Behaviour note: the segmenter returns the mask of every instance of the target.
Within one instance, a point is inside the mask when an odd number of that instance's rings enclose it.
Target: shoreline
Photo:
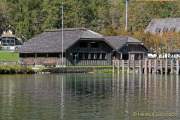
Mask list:
[[[35,67],[29,66],[13,65],[0,65],[0,75],[7,74],[7,75],[12,74],[45,74],[62,73],[105,73],[109,74],[113,72],[112,66],[75,66],[59,67]]]
[[[25,66],[15,65],[0,65],[0,74],[34,74],[37,72],[33,70],[32,67]]]

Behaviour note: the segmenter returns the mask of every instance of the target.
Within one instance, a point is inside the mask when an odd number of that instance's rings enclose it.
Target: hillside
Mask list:
[[[9,28],[13,29],[16,34],[21,37],[28,39],[46,29],[57,28],[61,27],[61,0],[0,0],[0,32],[5,29]],[[117,31],[121,31],[124,30],[125,16],[125,0],[64,0],[64,21],[65,27],[85,27],[104,34],[117,34]],[[138,2],[135,0],[129,0],[129,21],[128,30],[131,32],[143,30],[147,25],[152,18],[178,17],[180,17],[180,1],[174,2]]]
[[[144,30],[151,20],[151,19],[156,18],[180,17],[180,1],[171,1],[167,2],[157,1],[145,1],[129,0],[128,15],[128,31],[124,31],[125,25],[125,0],[64,0],[64,27],[84,27],[103,34],[106,35],[129,35],[135,37],[144,42],[147,47],[152,49],[157,52],[159,47],[163,49],[168,50],[168,46],[169,42],[166,35],[161,38],[157,36],[146,34],[144,34]],[[21,37],[22,39],[27,40],[40,33],[46,29],[61,28],[61,5],[62,5],[60,0],[0,0],[0,34],[4,30],[9,28],[13,30],[17,36]],[[179,48],[180,39],[180,34],[177,34],[172,38],[173,40],[172,44],[173,48]]]

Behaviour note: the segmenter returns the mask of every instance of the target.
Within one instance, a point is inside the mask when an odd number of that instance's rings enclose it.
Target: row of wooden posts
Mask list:
[[[117,70],[117,72],[123,71],[121,72],[123,72],[127,70],[128,73],[131,69],[134,72],[138,72],[146,74],[151,73],[169,74],[179,74],[180,66],[180,60],[178,59],[169,59],[165,58],[167,59],[152,59],[136,60],[113,60],[113,71]]]

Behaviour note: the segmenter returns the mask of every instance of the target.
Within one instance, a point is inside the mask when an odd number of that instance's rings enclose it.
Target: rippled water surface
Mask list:
[[[51,75],[24,75],[0,76],[0,120],[180,120],[180,105],[179,76],[171,75],[173,76],[149,75],[146,76],[138,74],[123,74],[118,75],[106,74],[53,74]]]

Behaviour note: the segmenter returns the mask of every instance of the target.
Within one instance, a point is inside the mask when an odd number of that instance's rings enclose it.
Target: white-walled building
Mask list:
[[[12,31],[8,30],[9,31],[4,31],[2,35],[0,37],[0,41],[1,49],[4,50],[14,51],[19,48],[22,44],[22,41],[19,39],[14,35],[13,35]]]
[[[148,32],[152,34],[162,34],[168,32],[180,32],[180,18],[161,18],[159,19],[152,19],[151,21],[145,30],[145,32]]]

